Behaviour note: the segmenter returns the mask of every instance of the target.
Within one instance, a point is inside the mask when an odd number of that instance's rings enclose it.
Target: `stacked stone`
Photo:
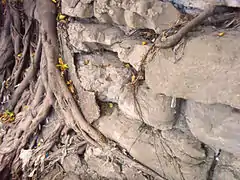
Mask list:
[[[117,142],[123,147],[137,160],[168,179],[178,180],[185,179],[207,180],[211,175],[211,179],[225,179],[234,180],[240,178],[240,127],[239,123],[240,113],[240,44],[240,30],[229,30],[224,36],[218,37],[216,30],[206,27],[203,32],[195,32],[188,40],[180,61],[174,63],[176,55],[172,49],[161,49],[147,63],[145,71],[145,82],[139,88],[134,98],[131,82],[133,71],[138,71],[141,65],[143,57],[152,45],[152,41],[128,35],[134,30],[147,28],[159,33],[173,25],[179,19],[179,12],[171,3],[155,0],[62,0],[62,13],[70,16],[89,20],[85,22],[76,20],[70,23],[68,30],[69,39],[75,53],[80,55],[74,60],[66,46],[64,50],[65,58],[77,62],[75,68],[78,75],[79,81],[78,87],[96,94],[98,101],[115,103],[110,114],[100,116],[97,103],[89,98],[82,108],[89,111],[84,115],[90,122],[94,122],[96,126],[103,134]],[[203,9],[209,1],[188,0],[190,1],[174,1],[173,4],[182,4],[185,8]],[[228,0],[228,6],[240,6],[239,1]],[[222,150],[217,163],[215,151]],[[136,107],[136,98],[141,110],[141,114]],[[89,155],[85,160],[90,163],[98,160],[92,161]],[[101,174],[103,170],[95,167],[95,171]],[[143,123],[149,127],[140,131]],[[177,110],[179,100],[182,106]],[[130,64],[130,68],[123,63]]]

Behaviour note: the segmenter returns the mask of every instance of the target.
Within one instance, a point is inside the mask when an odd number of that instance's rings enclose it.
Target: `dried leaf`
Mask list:
[[[123,65],[127,68],[130,68],[130,64],[129,63],[125,63],[125,65]]]
[[[58,59],[59,64],[64,64],[63,61],[63,60],[60,56]]]
[[[64,63],[62,58],[60,57],[58,60],[59,64],[55,65],[60,68],[61,71],[64,71],[69,68],[68,65]]]
[[[20,58],[22,57],[22,53],[20,53],[16,56]]]
[[[69,89],[72,94],[76,93],[75,92],[74,86],[72,84],[68,86]]]
[[[9,85],[9,81],[7,79],[7,82],[6,80],[4,84],[6,89],[8,89]]]
[[[144,41],[143,40],[142,45],[146,45],[148,43]]]
[[[68,85],[69,85],[73,83],[72,80],[70,80],[65,83]]]
[[[66,24],[68,22],[65,20],[60,20],[60,22]]]
[[[4,113],[0,114],[0,120],[3,122],[7,122],[5,123],[9,122],[13,122],[15,120],[15,116],[14,112],[13,112],[6,110]]]
[[[217,36],[221,37],[225,35],[225,33],[223,32],[221,32],[217,34],[219,35]]]
[[[134,75],[132,75],[131,80],[131,82],[134,82],[136,80],[136,76]]]
[[[67,64],[57,64],[56,66],[60,68],[61,71],[64,71],[69,68]]]
[[[57,19],[59,21],[63,20],[67,17],[66,16],[60,13],[59,12]]]
[[[88,65],[90,61],[88,60],[84,60],[84,65]]]
[[[109,104],[109,108],[113,108],[113,103],[109,103],[108,106]]]
[[[62,72],[60,74],[62,78],[64,75],[64,71],[60,71]]]
[[[6,4],[6,0],[2,0],[2,5],[5,5]]]
[[[73,82],[74,81],[70,80],[65,83],[68,85],[68,90],[69,88],[70,92],[74,94],[75,92],[74,85],[73,87]]]

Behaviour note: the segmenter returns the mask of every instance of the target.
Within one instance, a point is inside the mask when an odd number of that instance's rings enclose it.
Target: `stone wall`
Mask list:
[[[150,29],[158,33],[170,27],[178,20],[180,13],[170,2],[164,2],[156,0],[62,0],[62,13],[70,16],[70,22],[67,30],[68,38],[64,40],[64,56],[68,64],[76,64],[69,67],[71,71],[69,75],[74,82],[79,96],[86,97],[84,102],[79,102],[86,118],[92,123],[105,135],[119,144],[134,158],[146,166],[152,169],[166,179],[173,180],[180,180],[184,179],[193,180],[222,179],[237,180],[240,176],[240,127],[239,123],[240,111],[240,57],[240,30],[230,30],[222,37],[217,37],[218,31],[208,27],[202,28],[201,32],[192,33],[188,40],[181,60],[174,64],[175,55],[172,49],[160,50],[151,58],[147,61],[145,69],[145,82],[138,87],[137,92],[131,81],[133,76],[140,67],[142,59],[152,45],[153,38],[149,38]],[[86,161],[93,170],[102,176],[111,179],[123,179],[119,174],[127,172],[107,164],[112,173],[101,170],[102,160],[88,152],[85,157]],[[203,9],[209,1],[173,1],[186,7]],[[227,0],[228,6],[239,6],[239,1]],[[145,29],[140,35],[134,31]]]

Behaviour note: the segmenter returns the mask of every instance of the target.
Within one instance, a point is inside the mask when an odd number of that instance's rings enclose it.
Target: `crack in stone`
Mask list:
[[[218,150],[218,151],[214,153],[214,158],[210,167],[209,171],[207,173],[207,180],[213,180],[214,172],[216,167],[218,163],[218,157],[219,157],[221,153],[221,149]]]

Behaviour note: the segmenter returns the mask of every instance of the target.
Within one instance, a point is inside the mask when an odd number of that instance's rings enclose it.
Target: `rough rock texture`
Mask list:
[[[63,167],[65,171],[65,172],[69,173],[73,173],[77,175],[80,175],[81,173],[81,168],[82,164],[80,159],[77,154],[71,154],[67,156],[64,159],[63,163]]]
[[[75,90],[78,96],[78,97],[82,97],[77,101],[79,101],[80,107],[82,111],[85,118],[91,123],[95,120],[99,118],[100,114],[100,111],[98,106],[96,102],[95,93],[84,90],[82,86],[81,85],[79,78],[77,74],[76,67],[74,63],[74,59],[73,55],[67,46],[66,40],[65,38],[61,38],[63,39],[63,51],[64,61],[68,64],[71,71],[69,71],[69,77],[73,82],[73,83],[75,86]]]
[[[218,103],[227,104],[239,108],[240,106],[240,67],[239,65],[240,61],[239,56],[240,48],[239,44],[240,36],[240,31],[229,31],[225,36],[220,38],[216,37],[216,32],[205,34],[195,37],[188,41],[185,49],[183,58],[175,64],[173,63],[174,53],[170,50],[160,50],[146,68],[146,81],[150,88],[156,93],[162,93],[168,96],[173,96],[181,98],[190,99],[209,104]]]
[[[68,173],[68,174],[64,176],[63,180],[80,180],[80,177],[77,175],[72,173]]]
[[[160,32],[162,30],[167,28],[176,21],[179,15],[178,11],[169,3],[164,3],[158,0],[130,0],[132,1],[126,0],[109,0],[111,1],[103,0],[95,0],[94,3],[94,13],[95,17],[102,22],[107,23],[115,23],[120,25],[124,25],[131,28],[147,28],[155,30],[156,32]]]
[[[120,40],[124,35],[124,33],[120,28],[114,27],[108,24],[104,24],[82,23],[70,23],[69,25],[68,32],[70,40],[70,43],[76,48],[81,50],[82,45],[79,46],[79,42],[82,43],[86,42],[91,43],[97,43],[107,45],[112,45],[112,44],[120,41]]]
[[[93,0],[62,0],[62,4],[61,5],[62,9],[62,13],[67,15],[76,17],[85,18],[89,18],[93,16]]]
[[[239,180],[240,178],[240,159],[239,157],[237,158],[231,154],[226,152],[222,152],[219,158],[219,160],[214,172],[213,180],[223,180],[227,179],[232,180]]]
[[[87,52],[94,50],[101,50],[104,48],[110,51],[116,52],[120,61],[131,64],[138,71],[144,56],[150,48],[151,42],[146,45],[142,45],[142,42],[147,40],[132,39],[126,36],[123,31],[119,28],[111,26],[104,24],[95,24],[87,23],[89,24],[77,23],[70,23],[69,25],[68,32],[71,44],[74,48],[76,52],[86,51]]]
[[[128,83],[131,76],[131,74],[128,68],[124,67],[123,63],[120,62],[114,53],[103,53],[105,54],[82,55],[79,56],[78,63],[78,75],[81,80],[81,86],[88,91],[92,91],[97,92],[97,97],[102,101],[107,101],[118,102],[118,100],[121,90],[126,83]]]
[[[103,177],[107,179],[116,179],[122,180],[129,179],[129,180],[133,179],[146,180],[146,179],[143,172],[139,171],[133,167],[129,164],[125,164],[121,161],[116,158],[111,157],[111,152],[104,153],[101,149],[93,147],[88,147],[84,155],[84,159],[87,163],[90,168],[94,171]]]
[[[70,44],[73,48],[71,52],[64,46],[64,56],[70,69],[69,74],[75,85],[78,95],[82,99],[79,103],[86,118],[107,137],[113,140],[120,146],[126,149],[132,157],[159,174],[169,180],[208,180],[239,179],[239,140],[238,111],[229,106],[240,108],[239,80],[240,75],[239,60],[239,31],[227,31],[223,37],[217,37],[218,33],[208,29],[204,32],[193,33],[188,39],[183,58],[174,65],[174,54],[171,49],[167,50],[160,50],[153,59],[148,59],[146,64],[146,83],[139,87],[136,95],[137,101],[141,107],[142,119],[136,109],[136,102],[133,97],[131,77],[140,67],[142,59],[153,43],[145,36],[131,35],[133,30],[144,28],[152,29],[159,33],[170,26],[178,19],[179,13],[170,3],[157,0],[85,0],[77,1],[63,0],[62,13],[81,18],[71,18],[67,31]],[[105,153],[95,147],[88,147],[80,162],[66,168],[68,178],[80,177],[82,179],[155,179],[125,164],[117,158],[111,156],[111,152]],[[203,9],[209,1],[169,0],[174,3],[194,8]],[[172,97],[187,99],[187,103],[182,103],[180,114],[176,109],[171,109]],[[99,101],[101,108],[101,118],[96,120],[100,115],[95,98]],[[227,5],[238,6],[237,1],[229,0]],[[222,149],[218,161],[214,154],[218,149]],[[100,101],[112,101],[111,105]],[[69,169],[78,170],[77,174]],[[72,159],[66,156],[66,162]],[[144,40],[147,45],[141,45]],[[127,62],[132,66],[125,66]],[[103,109],[102,104],[107,105]],[[71,156],[77,158],[77,154]]]
[[[172,2],[183,5],[183,6],[188,7],[202,9],[206,8],[207,6],[208,5],[213,2],[220,2],[223,0],[169,0]],[[238,7],[240,7],[240,1],[238,0],[224,0],[227,6]]]
[[[113,162],[108,162],[108,159],[102,159],[99,157],[106,155],[102,153],[101,149],[90,147],[91,148],[87,148],[84,158],[87,163],[91,168],[93,170],[102,176],[111,179],[121,179],[121,170],[119,165]]]
[[[136,70],[139,70],[141,63],[142,65],[142,60],[150,48],[151,47],[151,43],[145,44],[147,45],[142,45],[142,42],[144,41],[133,39],[127,38],[123,38],[120,43],[116,43],[114,44],[110,47],[108,49],[114,52],[117,52],[119,59],[123,62],[131,64]]]
[[[125,86],[123,92],[121,92],[118,103],[120,110],[128,117],[132,119],[135,119],[142,120],[147,124],[157,129],[171,129],[175,121],[175,110],[170,107],[171,105],[171,97],[166,97],[165,95],[161,94],[154,94],[145,84],[137,88],[139,89],[138,90],[136,95],[134,99],[134,91],[132,86]],[[140,112],[136,109],[139,104],[140,108]]]
[[[166,130],[165,135],[158,132],[154,132],[149,129],[141,129],[141,122],[128,119],[115,109],[112,115],[103,117],[99,119],[97,127],[108,137],[119,143],[136,159],[154,170],[166,178],[170,180],[176,180],[184,178],[189,179],[206,179],[207,173],[209,166],[210,159],[206,155],[204,151],[200,146],[200,142],[196,140],[188,140],[192,138],[187,138],[183,140],[184,133],[177,130],[173,130],[175,135],[171,137],[167,135],[168,133]],[[170,148],[169,144],[164,141],[165,138],[172,142]],[[184,152],[184,156],[179,152]],[[191,152],[194,148],[194,153]],[[177,151],[173,151],[174,148]]]
[[[218,149],[222,149],[228,152],[230,152],[237,156],[240,156],[240,130],[239,121],[240,115],[239,110],[234,109],[229,106],[219,104],[213,105],[207,105],[188,100],[186,106],[186,111],[187,121],[190,129],[195,136],[200,140],[209,146],[213,146]]]

